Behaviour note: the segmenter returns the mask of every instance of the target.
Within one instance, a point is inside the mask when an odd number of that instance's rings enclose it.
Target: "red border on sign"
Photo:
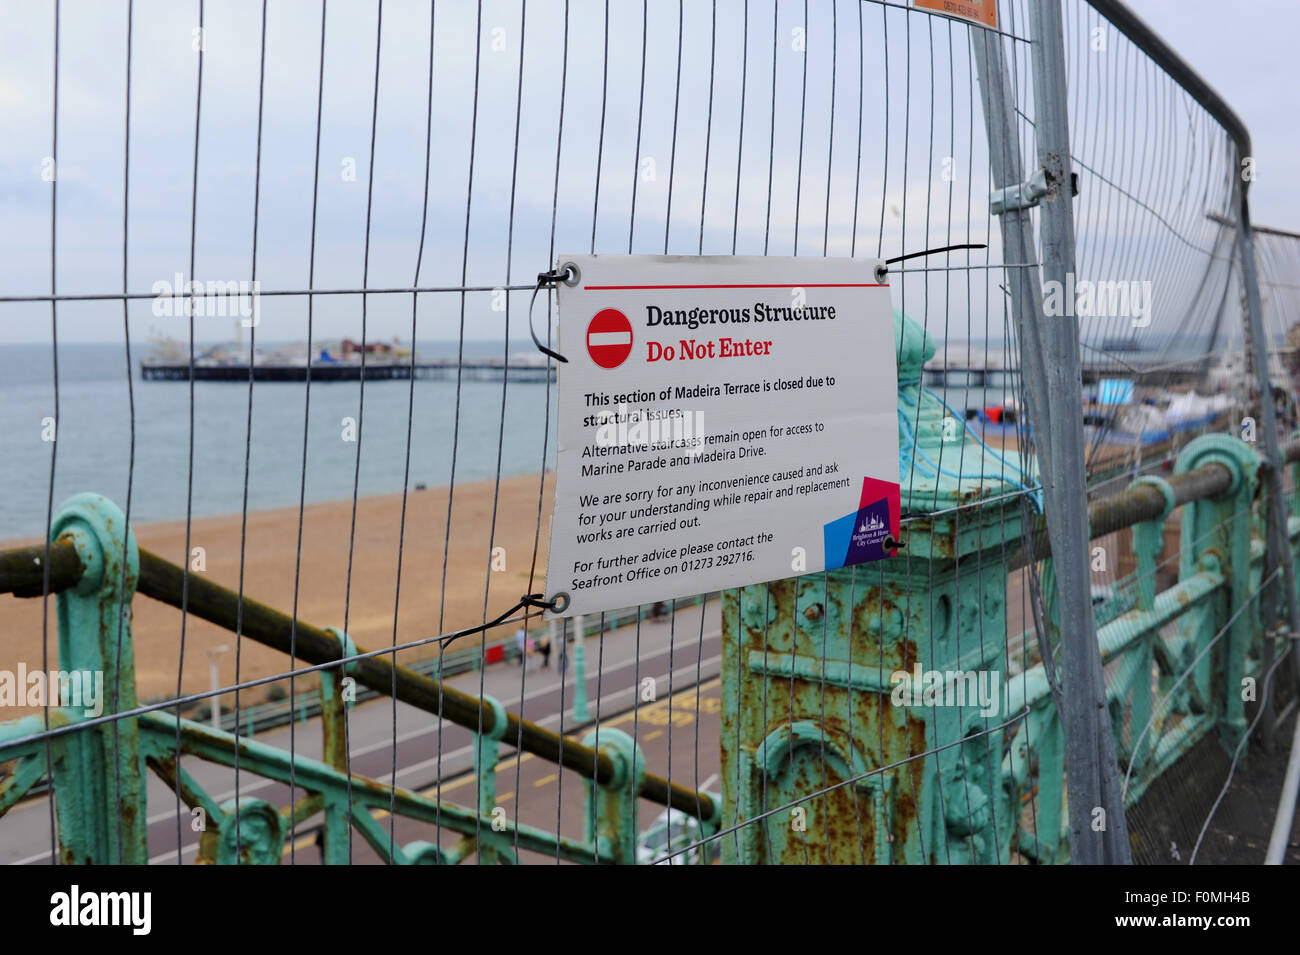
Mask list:
[[[795,288],[889,288],[890,284],[870,283],[834,283],[812,284],[787,283],[785,284],[733,284],[711,285],[594,285],[583,286],[583,290],[596,291],[635,290],[680,290],[770,288],[776,289]]]

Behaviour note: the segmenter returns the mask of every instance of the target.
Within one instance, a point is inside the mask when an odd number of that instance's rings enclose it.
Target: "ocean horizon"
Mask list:
[[[241,513],[244,507],[245,447],[248,451],[247,509],[253,511],[297,506],[303,489],[304,419],[308,420],[305,504],[344,499],[367,496],[402,492],[406,462],[408,409],[412,402],[410,381],[367,381],[361,410],[361,382],[313,382],[307,415],[308,386],[303,382],[257,383],[253,389],[252,428],[249,434],[249,388],[239,382],[195,382],[192,482],[189,478],[190,401],[188,381],[142,381],[139,362],[152,351],[148,341],[132,343],[131,383],[134,389],[134,469],[132,474],[132,415],[124,346],[120,342],[60,344],[56,441],[48,440],[56,413],[52,348],[47,344],[0,344],[0,405],[6,412],[3,477],[0,481],[0,540],[40,537],[45,534],[52,463],[54,470],[54,508],[74,493],[92,491],[109,497],[125,510],[130,480],[132,524]],[[455,483],[492,479],[498,472],[498,446],[501,477],[541,473],[547,403],[545,382],[465,382],[461,384]],[[417,380],[414,384],[408,487],[452,484],[452,454],[457,415],[457,382]],[[456,358],[458,341],[417,341],[417,353],[426,358]],[[501,357],[502,341],[465,341],[466,358]],[[510,341],[511,357],[537,353],[530,340]],[[555,394],[551,392],[549,458],[555,448]],[[346,440],[349,419],[359,419],[359,442]],[[258,343],[260,348],[295,342]],[[211,346],[196,343],[196,353]]]

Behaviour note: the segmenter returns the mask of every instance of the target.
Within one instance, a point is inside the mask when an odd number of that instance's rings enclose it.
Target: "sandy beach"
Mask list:
[[[477,625],[509,608],[528,589],[538,517],[539,477],[534,475],[456,485],[444,590],[443,575],[449,488],[441,487],[408,493],[396,643],[407,642]],[[317,626],[344,626],[362,649],[375,649],[394,644],[394,616],[402,495],[362,497],[357,503],[350,589],[348,583],[349,534],[353,508],[350,500],[309,504],[304,510],[298,593],[298,619]],[[248,513],[244,594],[288,614],[293,611],[299,511],[293,507]],[[290,669],[288,656],[247,639],[240,642],[237,675],[235,634],[192,616],[186,618],[182,692],[199,692],[210,688],[208,650],[225,644],[229,649],[219,657],[221,684],[266,677]],[[133,603],[138,697],[142,700],[174,696],[181,659],[182,614],[177,609],[140,595]],[[0,669],[15,669],[21,660],[30,671],[42,667],[42,600],[0,596]],[[190,544],[205,549],[205,577],[235,591],[239,588],[241,514],[193,519]],[[140,524],[134,527],[139,545],[179,565],[185,558],[185,521]],[[554,475],[548,473],[541,494],[541,517],[533,591],[543,591]],[[1015,433],[985,435],[989,448],[1016,462]],[[51,600],[49,623],[49,661],[57,663],[57,625]],[[438,655],[436,643],[401,653],[404,662]],[[241,706],[265,701],[270,688],[264,685],[241,694]],[[505,570],[490,571],[491,547],[504,547]],[[488,634],[489,642],[511,637],[516,626],[506,625]],[[35,538],[0,543],[0,549],[39,543]],[[495,535],[492,530],[494,494],[497,501]],[[479,644],[476,635],[461,645]],[[316,685],[311,677],[299,690]]]
[[[531,475],[494,481],[470,482],[455,486],[445,588],[442,583],[449,488],[441,487],[408,493],[396,642],[407,642],[480,624],[513,604],[528,588],[538,516],[539,476]],[[345,626],[357,645],[371,650],[392,644],[402,494],[362,497],[357,505],[350,590],[348,584],[349,533],[353,507],[350,500],[309,504],[303,510],[297,617],[316,626]],[[292,507],[248,513],[243,593],[282,612],[293,612],[299,509]],[[143,699],[175,695],[181,656],[181,611],[140,595],[133,603],[138,697]],[[31,671],[42,666],[42,600],[0,596],[0,668],[14,669],[21,659]],[[183,693],[210,689],[208,649],[227,645],[219,660],[221,684],[236,683],[236,635],[191,615],[185,620]],[[241,514],[193,519],[190,546],[205,548],[206,578],[236,591],[239,586]],[[184,520],[134,525],[139,545],[181,566],[186,556]],[[239,647],[239,679],[263,678],[289,669],[288,656],[245,638]],[[543,493],[535,591],[543,590],[554,476],[548,473]],[[1014,457],[1015,435],[988,436],[989,447]],[[57,662],[57,625],[51,600],[49,623],[49,661]],[[505,547],[505,570],[489,572],[491,546]],[[261,686],[241,694],[241,706],[264,701],[269,687]],[[407,661],[437,655],[437,644],[404,652],[399,658]],[[0,543],[0,549],[39,543],[37,538]],[[488,635],[498,641],[514,632],[511,625]],[[491,534],[494,492],[498,496],[495,536]]]
[[[539,475],[502,479],[497,497],[495,536],[491,537],[495,482],[486,481],[455,486],[444,600],[443,576],[449,488],[433,488],[408,493],[396,641],[400,643],[481,624],[491,618],[510,607],[527,590],[538,521]],[[374,649],[393,644],[402,494],[361,498],[357,505],[351,583],[347,585],[352,501],[311,504],[304,508],[298,618],[317,626],[343,627],[346,603],[348,632],[360,647]],[[293,609],[299,513],[297,507],[248,513],[243,593],[286,613]],[[138,696],[143,699],[174,694],[181,660],[181,612],[144,596],[133,601]],[[0,668],[14,669],[20,660],[36,670],[42,661],[42,600],[0,596]],[[192,616],[186,623],[182,690],[189,693],[209,689],[209,649],[225,644],[230,650],[219,657],[222,684],[236,682],[236,635]],[[205,548],[207,578],[232,589],[239,587],[241,514],[192,520],[191,545]],[[135,526],[138,544],[179,565],[186,558],[184,520]],[[247,639],[241,641],[238,676],[244,681],[289,670],[288,656]],[[548,473],[543,493],[535,591],[543,589],[553,476]],[[57,662],[57,628],[52,600],[49,609],[49,660]],[[489,571],[492,546],[505,547],[505,570]],[[261,686],[241,694],[241,705],[264,701],[269,687]],[[398,656],[402,661],[437,655],[436,643]],[[39,542],[27,540],[0,544],[2,549]],[[489,640],[503,638],[514,626],[489,634]]]

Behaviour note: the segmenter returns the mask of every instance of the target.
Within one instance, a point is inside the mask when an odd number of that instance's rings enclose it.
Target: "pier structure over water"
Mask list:
[[[357,363],[323,363],[310,365],[310,381],[317,382],[410,380],[413,375],[418,380],[501,382],[505,378],[514,383],[555,382],[555,365],[538,362],[505,362],[499,359],[466,360],[458,363],[454,358],[434,361]],[[191,375],[195,381],[217,381],[248,382],[250,375],[250,364],[191,364],[184,362],[145,362],[141,363],[142,379],[150,381],[190,381]],[[308,380],[309,367],[304,364],[254,363],[251,368],[252,380],[260,382],[302,382]]]

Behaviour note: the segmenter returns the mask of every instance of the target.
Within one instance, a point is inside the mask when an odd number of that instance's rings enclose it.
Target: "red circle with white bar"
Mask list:
[[[633,343],[633,332],[631,323],[621,311],[611,308],[606,308],[598,312],[589,323],[587,335],[587,349],[592,360],[601,367],[611,369],[619,366],[627,359],[631,352]]]

